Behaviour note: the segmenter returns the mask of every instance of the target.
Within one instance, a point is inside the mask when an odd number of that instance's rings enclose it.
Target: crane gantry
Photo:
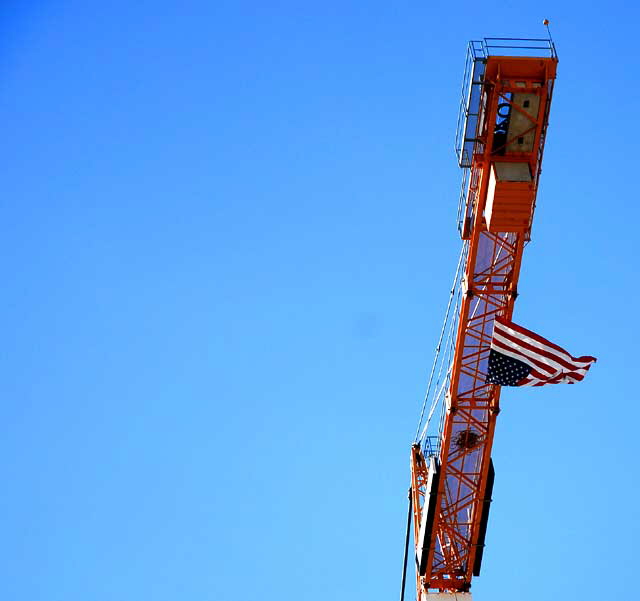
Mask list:
[[[427,601],[446,596],[467,597],[473,576],[479,575],[494,477],[491,452],[497,416],[500,410],[500,386],[485,382],[494,318],[511,318],[516,298],[523,249],[530,236],[558,58],[551,39],[525,39],[491,38],[469,43],[463,86],[463,97],[456,141],[457,157],[464,174],[458,225],[463,242],[460,284],[460,299],[453,355],[445,381],[443,407],[435,444],[427,445],[423,434],[411,447],[410,519],[414,527],[417,601]]]

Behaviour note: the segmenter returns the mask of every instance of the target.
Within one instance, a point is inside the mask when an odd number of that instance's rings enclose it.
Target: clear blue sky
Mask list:
[[[638,285],[637,114],[637,8],[628,3],[486,2],[101,2],[6,1],[0,11],[1,161],[0,196],[2,292],[0,298],[2,421],[0,440],[0,598],[7,601],[385,601],[398,597],[408,481],[408,454],[459,248],[455,219],[460,174],[452,148],[466,42],[486,36],[543,36],[542,18],[551,19],[560,61],[533,237],[526,251],[515,318],[576,353],[600,357],[581,385],[504,391],[494,450],[497,477],[482,574],[473,584],[475,601],[580,601],[619,597],[636,588],[638,536],[638,395],[635,391]]]

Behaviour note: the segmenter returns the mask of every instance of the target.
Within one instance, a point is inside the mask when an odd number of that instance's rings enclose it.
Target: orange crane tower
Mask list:
[[[491,449],[499,406],[500,386],[485,383],[494,317],[512,318],[524,245],[529,240],[554,82],[558,60],[552,40],[491,38],[469,43],[456,145],[459,163],[465,170],[459,222],[466,260],[461,281],[461,298],[454,354],[448,377],[442,418],[435,448],[416,441],[411,450],[410,516],[413,520],[418,601],[469,597],[472,577],[479,575],[494,477]]]

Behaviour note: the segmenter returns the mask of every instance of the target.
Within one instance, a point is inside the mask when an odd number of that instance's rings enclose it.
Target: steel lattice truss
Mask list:
[[[484,231],[480,236],[471,283],[463,282],[464,294],[461,311],[461,322],[466,325],[459,333],[460,368],[451,385],[456,387],[456,402],[452,403],[452,395],[448,394],[447,405],[449,409],[444,423],[443,444],[440,453],[443,479],[439,514],[435,523],[429,587],[438,589],[465,588],[459,583],[470,582],[474,559],[475,543],[474,539],[482,508],[482,487],[488,468],[496,417],[499,410],[499,387],[485,383],[488,358],[494,317],[508,312],[516,293],[517,269],[524,242],[523,234],[492,233]],[[414,480],[412,487],[416,495],[414,502],[414,528],[419,529],[420,508],[424,506],[424,499],[427,471],[421,452],[416,448],[414,455]]]
[[[482,487],[488,468],[496,417],[499,410],[500,387],[485,384],[494,317],[508,313],[516,292],[517,270],[524,242],[523,234],[481,233],[471,285],[467,283],[461,312],[465,326],[460,332],[458,347],[461,351],[460,366],[452,384],[455,395],[450,394],[447,400],[449,410],[445,421],[441,452],[441,471],[445,474],[440,512],[434,532],[435,538],[430,586],[434,588],[448,588],[452,577],[470,582],[475,550],[473,536],[477,531],[482,505]]]
[[[534,201],[539,177],[555,69],[552,58],[526,62],[519,58],[500,58],[494,61],[490,56],[483,73],[479,131],[470,173],[461,235],[469,244],[462,287],[462,295],[455,349],[440,438],[437,495],[428,489],[429,467],[420,447],[414,444],[411,455],[413,524],[416,535],[416,555],[420,550],[422,566],[417,573],[418,598],[428,591],[469,591],[472,576],[478,574],[483,542],[482,521],[491,464],[491,451],[497,415],[499,411],[500,387],[486,383],[488,360],[495,316],[510,319],[512,315],[524,246],[529,237],[533,207],[528,225],[506,231],[490,231],[485,216],[490,173],[496,160],[529,163]],[[428,495],[435,503],[428,544],[419,547],[418,536]],[[508,129],[500,130],[501,107],[507,106],[520,124],[517,136],[507,135]],[[540,108],[535,119],[513,101],[517,97],[535,99]],[[508,150],[529,136],[530,148],[526,153]]]

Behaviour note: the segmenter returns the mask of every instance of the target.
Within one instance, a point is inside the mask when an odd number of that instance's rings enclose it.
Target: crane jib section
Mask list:
[[[470,172],[462,216],[461,234],[467,249],[455,349],[437,453],[430,454],[414,443],[411,453],[413,524],[415,536],[418,600],[436,591],[469,591],[472,577],[479,574],[493,481],[491,451],[496,421],[499,412],[500,387],[486,383],[487,365],[495,316],[511,318],[516,297],[523,249],[530,234],[557,61],[554,55],[548,58],[532,57],[488,56],[476,61],[469,98],[474,130],[465,134]]]

